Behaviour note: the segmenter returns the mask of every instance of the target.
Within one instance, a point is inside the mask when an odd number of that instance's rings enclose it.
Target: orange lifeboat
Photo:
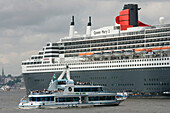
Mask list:
[[[162,47],[156,47],[151,49],[153,50],[151,51],[157,52],[162,51]]]
[[[87,53],[79,53],[79,57],[84,57],[86,54]]]
[[[146,49],[142,48],[138,48],[140,49],[135,49],[135,52],[138,53],[145,53],[146,51]]]
[[[94,52],[90,52],[85,54],[87,55],[85,56],[93,56],[94,54]]]
[[[166,47],[162,47],[162,51],[170,51],[170,47],[168,46],[164,46]]]
[[[147,52],[152,52],[152,49],[147,48],[146,51]]]

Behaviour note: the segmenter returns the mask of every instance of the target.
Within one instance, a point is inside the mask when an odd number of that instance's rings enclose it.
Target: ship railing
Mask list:
[[[113,37],[119,36],[119,34],[112,34],[110,35],[103,35],[97,36],[85,37],[71,38],[64,38],[60,40],[62,41],[75,41],[89,39],[93,39],[100,38]]]
[[[90,82],[75,82],[74,85],[92,85],[92,83]]]
[[[155,25],[155,27],[170,27],[170,24],[164,24],[162,25]]]
[[[115,34],[103,35],[97,36],[85,37],[71,38],[64,38],[60,40],[62,41],[76,41],[80,40],[91,39],[104,38],[115,37],[122,36],[135,35],[140,34],[144,34],[144,30],[140,31],[138,31],[125,33]]]
[[[37,90],[35,91],[31,91],[31,93],[29,94],[34,95],[39,95],[50,94],[59,93],[63,93],[63,91],[61,90],[55,91],[57,90],[47,90],[45,91]]]
[[[166,27],[170,27],[170,24],[165,24],[161,25],[157,25],[148,27],[144,27],[146,28],[139,31],[130,32],[120,33],[122,32],[115,34],[102,35],[96,36],[89,36],[91,37],[88,36],[71,38],[64,38],[60,40],[63,41],[74,41],[88,39],[104,38],[110,37],[125,36],[132,35],[136,35],[145,34],[145,29],[155,28]]]

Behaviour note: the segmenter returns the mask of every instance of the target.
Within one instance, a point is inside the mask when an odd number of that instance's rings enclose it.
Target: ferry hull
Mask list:
[[[36,103],[32,104],[32,102],[24,103],[25,104],[20,103],[18,107],[20,108],[18,109],[39,109],[48,108],[48,109],[52,108],[50,109],[55,108],[77,108],[75,107],[81,108],[90,107],[105,106],[115,106],[119,105],[122,101],[113,101],[109,103],[107,102],[101,102],[97,103],[96,102],[92,103],[86,103],[84,104],[80,103],[82,104],[78,103],[73,103],[67,104],[69,103],[65,104],[49,104],[43,105],[43,103],[39,102],[38,104]],[[96,103],[97,104],[93,104],[95,103]]]
[[[146,92],[148,93],[153,92],[157,92],[170,91],[170,67],[158,67],[156,68],[145,68],[125,69],[121,69],[117,70],[113,69],[109,70],[99,70],[79,71],[71,71],[71,78],[76,81],[89,82],[91,82],[96,85],[100,85],[105,86],[106,90],[110,92],[128,91],[137,92]],[[30,90],[38,90],[47,89],[52,78],[54,74],[55,73],[56,77],[57,77],[63,72],[45,72],[47,73],[29,73],[29,74],[23,73],[25,84],[27,91]]]

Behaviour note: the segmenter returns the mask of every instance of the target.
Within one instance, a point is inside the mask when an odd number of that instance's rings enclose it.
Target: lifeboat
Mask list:
[[[103,51],[103,55],[107,57],[110,56],[112,56],[113,51]]]
[[[85,57],[86,55],[86,53],[79,53],[79,57]]]
[[[149,56],[153,54],[152,49],[149,48],[145,49],[146,53],[146,54],[143,55],[148,56]]]
[[[157,52],[162,51],[162,47],[154,47],[156,48],[152,48],[153,53],[154,52]]]
[[[170,51],[170,47],[168,46],[164,46],[166,47],[162,47],[162,51]]]
[[[146,51],[146,49],[142,48],[138,48],[140,49],[135,49],[135,53],[145,53]]]
[[[145,48],[146,52],[152,52],[152,49],[147,48],[146,50]]]
[[[95,58],[100,57],[101,57],[103,53],[100,51],[96,51],[98,52],[94,52],[94,57],[97,57]]]
[[[90,52],[86,53],[86,56],[89,57],[94,55],[94,52]]]
[[[125,50],[124,51],[124,55],[131,55],[135,52],[134,51],[133,49],[127,49]]]
[[[114,50],[114,54],[113,52],[114,56],[120,56],[124,53],[123,52],[122,50]]]

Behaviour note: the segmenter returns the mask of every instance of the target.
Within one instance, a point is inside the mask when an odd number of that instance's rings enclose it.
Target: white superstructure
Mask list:
[[[115,26],[102,28],[101,29],[93,30],[90,34],[95,35],[94,32],[98,36],[88,36],[66,38],[62,38],[60,42],[53,43],[51,42],[48,42],[41,52],[40,50],[38,55],[32,55],[30,59],[22,62],[22,69],[23,73],[30,73],[52,71],[62,70],[66,64],[69,64],[71,71],[77,70],[102,69],[119,68],[119,69],[139,67],[146,67],[165,66],[169,66],[170,58],[169,59],[170,53],[170,25],[164,25],[160,26],[156,26],[148,27],[138,29],[133,28],[133,33],[130,28],[126,31],[121,31],[120,34],[114,33],[118,30],[111,29]],[[106,31],[110,31],[110,34],[106,34],[105,35]],[[147,49],[151,49],[151,51],[147,52]],[[102,54],[94,54],[98,52]],[[108,53],[108,55],[104,54]],[[98,57],[95,56],[98,55]],[[101,33],[99,34],[96,33]]]

